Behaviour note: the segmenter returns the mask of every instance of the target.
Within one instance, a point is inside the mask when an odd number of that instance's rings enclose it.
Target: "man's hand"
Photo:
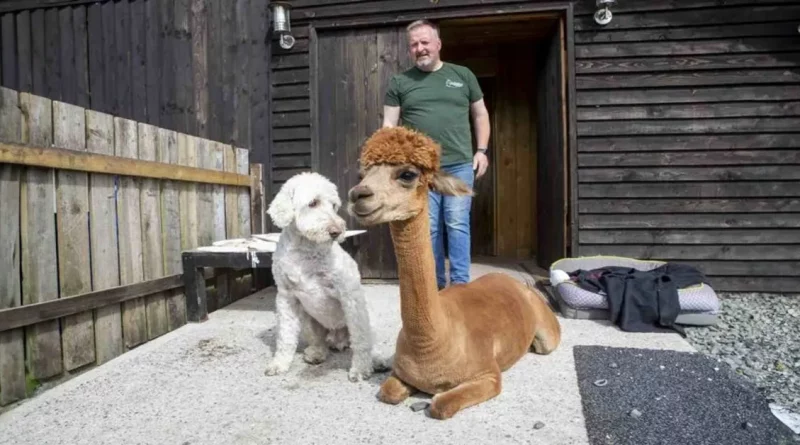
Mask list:
[[[479,151],[480,152],[476,152],[473,158],[473,170],[478,170],[476,178],[482,177],[485,173],[489,165],[488,157],[484,153]]]

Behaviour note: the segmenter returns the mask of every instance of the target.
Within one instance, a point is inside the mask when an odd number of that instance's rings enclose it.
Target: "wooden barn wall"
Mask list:
[[[0,2],[0,84],[5,87],[181,132],[251,149],[251,162],[266,162],[269,145],[269,48],[268,35],[270,23],[268,0],[123,0],[96,2],[61,1],[58,7],[47,7],[54,1],[17,1]]]
[[[800,285],[800,164],[800,103],[800,6],[796,1],[702,0],[659,0],[618,2],[612,22],[603,28],[592,21],[595,0],[574,1],[574,34],[577,129],[577,193],[578,255],[620,255],[690,262],[711,276],[717,290],[796,292]],[[428,0],[294,0],[292,14],[297,45],[287,52],[273,45],[272,70],[273,143],[272,184],[277,185],[296,172],[311,169],[308,23],[382,19],[395,22],[410,12],[422,12],[432,17],[457,8],[507,10],[528,2],[509,0],[467,0],[433,3]]]

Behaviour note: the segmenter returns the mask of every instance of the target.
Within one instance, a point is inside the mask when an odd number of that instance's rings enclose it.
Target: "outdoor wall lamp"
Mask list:
[[[594,17],[595,22],[599,24],[604,26],[611,22],[612,18],[612,14],[609,7],[616,5],[616,0],[596,0],[596,5],[599,9],[595,12]]]
[[[290,12],[291,8],[289,2],[275,1],[269,4],[272,11],[273,19],[273,25],[274,31],[280,34],[279,43],[281,48],[286,49],[291,49],[295,43],[295,39],[291,34]]]

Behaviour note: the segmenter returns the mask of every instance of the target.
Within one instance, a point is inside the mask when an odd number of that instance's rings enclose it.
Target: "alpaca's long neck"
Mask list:
[[[407,340],[422,348],[434,344],[439,335],[444,335],[445,324],[436,281],[436,275],[433,251],[430,234],[430,225],[428,211],[423,211],[409,220],[391,222],[390,229],[398,265],[401,302],[401,316],[404,334]]]

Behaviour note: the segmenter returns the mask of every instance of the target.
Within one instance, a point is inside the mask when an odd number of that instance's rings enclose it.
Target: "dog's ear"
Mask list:
[[[294,218],[294,208],[292,200],[294,192],[294,187],[287,183],[282,188],[270,204],[267,212],[275,225],[282,229],[289,225]]]

